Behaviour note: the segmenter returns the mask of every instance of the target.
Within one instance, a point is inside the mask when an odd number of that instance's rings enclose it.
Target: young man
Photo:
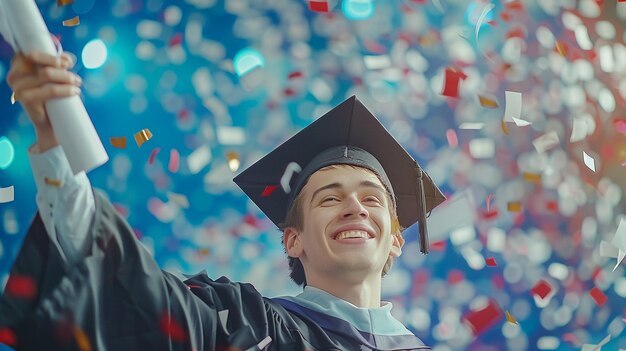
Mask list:
[[[249,284],[232,282],[224,277],[214,280],[201,273],[183,282],[158,267],[149,254],[138,242],[129,226],[100,191],[93,191],[84,173],[72,175],[47,119],[43,102],[50,98],[73,95],[80,80],[65,70],[72,65],[67,60],[34,53],[28,58],[18,57],[13,64],[7,79],[35,125],[38,141],[29,151],[38,190],[37,204],[39,211],[30,227],[0,302],[0,330],[18,349],[183,350],[421,350],[430,349],[390,314],[391,304],[380,300],[382,276],[400,254],[403,242],[400,229],[419,221],[421,251],[427,253],[425,214],[445,199],[427,175],[376,119],[355,97],[349,98],[237,176],[234,180],[283,232],[283,241],[290,260],[291,276],[297,283],[305,285],[303,293],[294,297],[264,298]],[[16,294],[14,286],[34,286],[28,294]],[[46,179],[58,180],[52,187]]]

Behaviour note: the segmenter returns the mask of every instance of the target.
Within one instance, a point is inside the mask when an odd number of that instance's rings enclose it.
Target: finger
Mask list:
[[[42,85],[48,83],[61,83],[72,84],[78,86],[81,84],[82,80],[79,76],[75,74],[64,69],[60,69],[51,67],[43,67],[38,70],[38,76]]]
[[[24,103],[31,104],[36,104],[43,103],[51,99],[80,95],[80,89],[77,87],[69,85],[51,84],[47,84],[37,88],[22,91],[16,97]]]
[[[10,86],[15,83],[13,82],[20,79],[18,78],[26,74],[30,74],[35,72],[35,66],[24,56],[20,54],[15,55],[12,61],[11,68],[7,74],[6,79]]]
[[[58,66],[60,67],[62,62],[60,56],[52,55],[37,51],[33,52],[29,53],[26,57],[34,63],[42,65],[51,66]]]
[[[68,69],[72,69],[75,65],[75,58],[72,54],[65,52],[61,55],[62,65],[62,67]]]

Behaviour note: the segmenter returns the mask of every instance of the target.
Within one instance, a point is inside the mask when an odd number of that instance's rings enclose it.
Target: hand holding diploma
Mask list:
[[[40,152],[60,144],[62,146],[74,174],[96,168],[107,161],[108,157],[79,96],[81,81],[80,77],[68,71],[74,64],[68,54],[59,55],[34,0],[1,0],[0,8],[0,33],[13,47],[17,54],[13,61],[6,80],[14,92],[15,99],[20,101],[35,126]]]

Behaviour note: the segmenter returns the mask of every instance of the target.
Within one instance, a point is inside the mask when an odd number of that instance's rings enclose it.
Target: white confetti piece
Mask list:
[[[371,70],[375,70],[389,68],[391,65],[391,61],[389,56],[387,55],[367,55],[365,56],[364,57],[364,62],[366,67]]]
[[[211,151],[208,145],[204,145],[194,150],[187,158],[187,162],[189,169],[192,174],[196,174],[210,162],[212,157]]]
[[[612,271],[614,272],[618,266],[619,266],[626,256],[626,252],[624,251],[619,250],[619,252],[617,258],[616,264],[613,269]]]
[[[262,350],[266,347],[271,343],[272,339],[270,336],[265,337],[262,341],[257,344],[257,347],[261,350]]]
[[[456,193],[449,199],[434,209],[431,215],[427,220],[430,240],[433,242],[448,239],[453,230],[458,228],[473,224],[475,219],[476,208],[470,188],[469,189]]]
[[[188,198],[184,195],[171,192],[167,192],[167,196],[169,201],[174,203],[182,207],[183,208],[189,208],[189,203]]]
[[[485,159],[492,158],[495,154],[495,143],[493,139],[487,138],[479,138],[473,139],[469,142],[469,150],[472,157],[479,159]]]
[[[505,91],[505,111],[504,122],[514,122],[514,118],[520,119],[521,117],[522,98],[522,94],[518,92]]]
[[[585,165],[594,172],[596,171],[595,166],[595,160],[585,152],[583,150],[583,160]]]
[[[459,129],[468,130],[479,130],[483,128],[484,127],[484,123],[480,122],[463,122],[459,127]]]
[[[550,132],[545,134],[532,141],[533,145],[538,152],[542,153],[554,147],[559,144],[559,139],[557,134],[554,130]]]
[[[243,145],[246,140],[244,129],[239,127],[225,126],[221,126],[217,128],[217,134],[218,142],[223,145]]]
[[[602,340],[599,344],[584,344],[582,347],[581,351],[600,351],[602,346],[603,346],[608,343],[611,339],[611,335],[610,334]]]
[[[572,133],[570,138],[570,142],[575,142],[579,141],[584,140],[588,133],[587,132],[588,128],[587,127],[587,122],[582,118],[575,118],[573,122]]]
[[[626,251],[626,220],[623,218],[621,218],[618,227],[614,236],[612,240],[611,239],[611,244],[618,249],[622,251]]]
[[[609,242],[604,240],[603,239],[600,243],[599,252],[600,256],[603,257],[613,258],[618,256],[619,252],[619,249],[618,249]]]
[[[6,203],[14,201],[14,186],[9,186],[11,187],[0,188],[0,203]]]
[[[296,163],[292,162],[287,165],[287,166],[280,180],[281,186],[285,193],[290,193],[291,189],[290,185],[291,177],[292,179],[294,173],[300,172],[302,170],[300,166]]]

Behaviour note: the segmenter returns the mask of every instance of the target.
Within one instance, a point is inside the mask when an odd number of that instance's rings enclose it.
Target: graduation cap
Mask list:
[[[428,253],[428,237],[426,223],[426,214],[446,199],[428,175],[402,146],[393,137],[378,120],[356,97],[352,96],[315,121],[234,178],[235,182],[266,215],[279,227],[285,221],[287,213],[296,197],[302,189],[311,175],[321,168],[334,164],[348,164],[366,168],[374,172],[391,194],[396,206],[398,218],[401,226],[406,228],[418,221],[420,236],[420,251],[424,254]]]

